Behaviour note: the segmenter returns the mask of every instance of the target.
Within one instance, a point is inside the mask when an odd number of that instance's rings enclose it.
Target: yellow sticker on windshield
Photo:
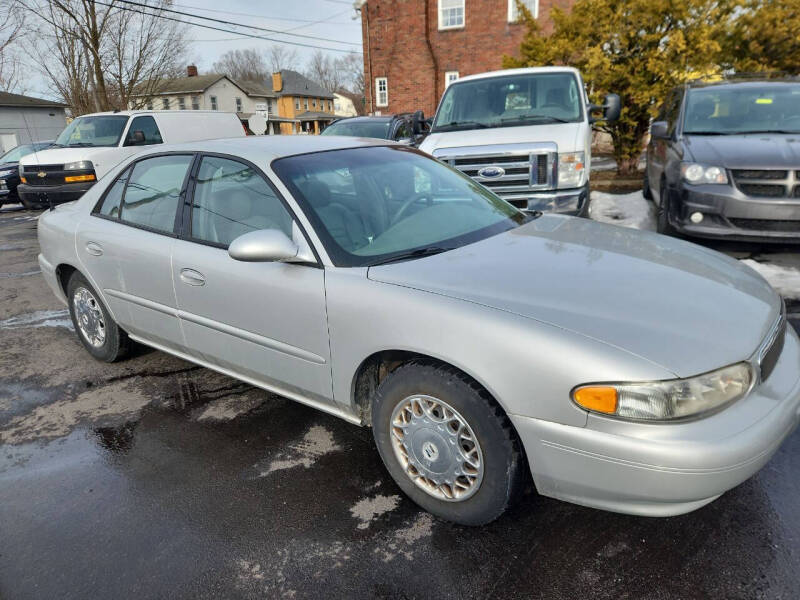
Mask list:
[[[756,104],[772,104],[773,100],[770,98],[760,98],[756,99]]]

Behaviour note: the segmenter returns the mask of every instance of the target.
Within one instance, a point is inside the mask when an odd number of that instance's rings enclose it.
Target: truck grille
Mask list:
[[[26,179],[28,185],[35,186],[42,186],[59,185],[64,183],[64,176],[63,165],[29,165],[25,167],[23,175]],[[41,173],[45,173],[44,177],[39,176]]]
[[[767,198],[777,198],[800,197],[800,171],[761,169],[737,169],[732,171],[734,183],[743,193],[749,196]]]
[[[495,153],[493,148],[482,147],[443,149],[434,153],[436,157],[466,174],[515,206],[526,208],[529,200],[536,192],[554,190],[557,183],[557,149],[555,144],[539,144],[535,145],[516,145],[499,148]],[[495,173],[491,173],[491,167],[497,167]]]

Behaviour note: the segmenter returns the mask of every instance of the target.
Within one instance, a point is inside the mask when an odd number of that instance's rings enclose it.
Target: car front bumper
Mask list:
[[[749,241],[800,242],[800,198],[762,198],[748,196],[732,186],[702,185],[700,186],[687,186],[672,195],[674,204],[670,221],[674,228],[686,235],[714,239],[723,239]],[[695,224],[690,218],[693,213],[700,213],[704,216],[701,222]]]
[[[686,513],[701,507],[749,478],[763,467],[800,422],[800,342],[791,326],[787,332],[781,357],[766,382],[756,386],[747,397],[710,416],[686,422],[661,424],[629,422],[590,415],[585,427],[574,427],[511,414],[511,419],[525,447],[535,484],[540,494],[587,506],[618,512],[646,516],[668,516]]]
[[[89,182],[87,183],[74,183],[50,186],[33,186],[26,184],[20,184],[16,190],[21,200],[34,204],[59,204],[76,200],[78,199],[93,186],[95,182]]]
[[[521,207],[525,210],[569,215],[584,216],[588,215],[589,199],[589,187],[588,183],[582,188],[536,192],[531,192],[527,199],[527,207]],[[516,198],[508,200],[519,207],[519,200]]]

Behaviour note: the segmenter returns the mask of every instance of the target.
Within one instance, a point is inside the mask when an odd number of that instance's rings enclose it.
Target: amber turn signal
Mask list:
[[[573,394],[574,401],[580,406],[592,411],[612,414],[616,412],[618,398],[617,391],[614,387],[596,386],[587,386],[575,390]]]
[[[68,183],[74,182],[95,181],[95,174],[83,174],[85,175],[65,176],[65,182]]]
[[[23,183],[27,183],[27,181],[25,177],[21,177],[21,182]]]

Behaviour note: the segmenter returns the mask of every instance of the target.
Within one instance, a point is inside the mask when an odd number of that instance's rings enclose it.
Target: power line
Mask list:
[[[253,25],[247,25],[235,22],[198,15],[152,5],[131,0],[117,0],[119,3],[170,13],[192,18],[200,19],[222,24],[251,29],[276,34],[280,34],[309,39],[349,45],[360,45],[356,43],[310,35],[291,33],[284,31],[266,28]]]
[[[200,10],[200,11],[231,15],[252,17],[275,21],[282,21],[313,24],[324,22],[318,20],[268,16],[261,14],[247,13],[205,8],[192,5],[178,4],[173,4],[174,7],[178,8]],[[337,22],[331,22],[326,19],[323,21],[331,24],[344,25],[360,25],[351,21]],[[327,18],[329,19],[350,11],[344,11]]]
[[[348,54],[362,54],[358,51],[310,44],[267,37],[213,26],[184,20],[160,14],[156,14],[133,8],[120,6],[116,4],[111,4],[97,0],[92,0],[95,4],[152,17],[158,18],[196,27],[208,29],[250,38],[290,45],[315,49],[326,50],[336,52],[342,52]],[[148,8],[159,11],[162,10],[148,5]]]

